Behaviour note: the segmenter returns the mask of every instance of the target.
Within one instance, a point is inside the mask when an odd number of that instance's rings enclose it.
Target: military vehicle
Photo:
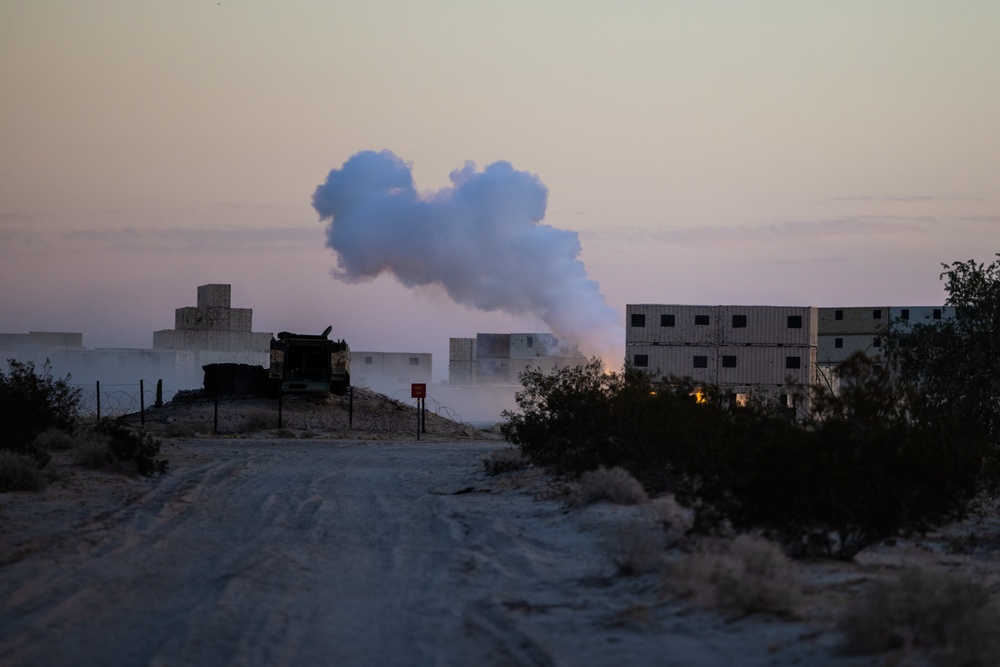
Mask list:
[[[323,334],[315,335],[280,332],[270,343],[269,385],[272,393],[329,393],[344,395],[350,386],[350,348],[344,340],[334,341],[328,338],[333,327],[327,327]]]

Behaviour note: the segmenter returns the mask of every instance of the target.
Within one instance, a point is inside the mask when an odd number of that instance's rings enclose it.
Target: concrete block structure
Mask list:
[[[432,353],[394,352],[376,352],[351,350],[351,383],[355,386],[364,386],[390,396],[401,393],[409,397],[410,385],[415,383],[430,384],[432,379]]]
[[[518,376],[523,370],[538,368],[548,373],[560,367],[584,365],[587,360],[574,345],[565,343],[548,333],[480,333],[474,338],[450,338],[449,343],[449,385],[519,385]]]
[[[210,363],[248,363],[266,365],[272,333],[252,332],[252,308],[231,308],[231,286],[227,284],[211,284],[198,287],[197,306],[177,308],[175,312],[175,329],[154,331],[153,349],[188,350],[235,353],[251,356],[244,358]],[[257,353],[263,355],[258,360]]]

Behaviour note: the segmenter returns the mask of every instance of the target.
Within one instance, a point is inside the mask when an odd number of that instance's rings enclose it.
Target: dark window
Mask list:
[[[873,347],[877,347],[875,348],[881,347],[882,342],[880,337],[874,337],[872,343]]]
[[[881,314],[882,314],[880,309],[874,309],[872,312],[872,318],[875,319],[881,319]]]
[[[725,368],[735,368],[737,365],[737,357],[734,355],[723,355],[722,360],[722,366]]]
[[[843,342],[844,344],[843,338],[834,338],[834,344],[835,348],[843,348]]]
[[[365,365],[369,365],[373,364],[373,357],[369,356],[366,356],[364,360]]]
[[[642,354],[635,354],[633,363],[635,367],[648,367],[648,355]]]
[[[801,366],[801,358],[797,356],[786,356],[786,360],[785,365],[786,369],[799,369]]]
[[[661,314],[660,323],[660,327],[675,327],[675,314]]]
[[[844,312],[845,311],[837,309],[839,310],[835,310],[834,317],[835,320],[843,320],[844,316]]]
[[[938,320],[942,319],[942,310],[940,309],[934,309],[933,312],[933,319]]]
[[[903,320],[907,320],[907,322],[910,318],[910,310],[908,309],[902,309],[901,312],[901,319]]]
[[[802,315],[789,315],[787,319],[787,328],[794,329],[802,329]]]
[[[631,314],[631,327],[645,327],[645,314]]]
[[[414,366],[420,365],[419,364],[419,358],[417,357],[410,357],[409,360],[409,365]]]
[[[710,325],[710,319],[709,315],[695,315],[695,325]]]
[[[732,315],[732,328],[743,328],[747,327],[747,315]]]
[[[533,348],[533,337],[529,335],[526,339],[526,347],[529,348]]]
[[[693,368],[708,368],[708,357],[701,355],[695,355],[693,358]]]

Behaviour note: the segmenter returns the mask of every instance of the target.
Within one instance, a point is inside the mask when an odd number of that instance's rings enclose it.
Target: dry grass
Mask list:
[[[660,527],[646,522],[633,521],[620,524],[605,537],[604,549],[620,575],[631,576],[642,575],[662,569],[664,561],[664,533]]]
[[[74,437],[59,428],[50,428],[36,436],[34,445],[46,451],[65,451],[73,448],[75,444]]]
[[[580,477],[578,489],[573,502],[579,505],[588,505],[602,500],[606,500],[616,504],[633,505],[644,503],[648,501],[648,496],[640,483],[627,471],[618,467],[609,469],[602,467],[595,470],[586,472]]]
[[[529,466],[529,462],[516,447],[508,447],[493,452],[483,459],[483,463],[486,473],[491,476],[525,469]]]
[[[7,451],[0,451],[0,492],[19,491],[42,491],[46,485],[45,480],[38,467],[37,461],[30,456],[18,454]]]
[[[1000,665],[1000,636],[996,633],[1000,617],[988,590],[980,584],[950,574],[911,569],[903,572],[897,579],[875,582],[865,599],[860,601],[842,617],[840,626],[845,636],[848,652],[865,654],[895,651],[894,660],[907,660],[915,654],[926,654],[938,667],[983,667]]]
[[[714,541],[668,566],[665,581],[666,589],[680,596],[690,598],[697,604],[743,615],[762,612],[783,615],[790,615],[802,595],[796,568],[779,547],[761,538],[742,534],[733,540]]]
[[[77,436],[73,450],[73,459],[75,464],[85,467],[98,470],[106,470],[114,468],[113,459],[110,452],[108,438],[101,434],[88,431]]]

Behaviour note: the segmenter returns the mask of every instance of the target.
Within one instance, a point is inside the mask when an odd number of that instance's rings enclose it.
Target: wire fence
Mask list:
[[[403,401],[364,389],[352,389],[346,396],[334,396],[330,400],[304,395],[286,395],[280,398],[250,400],[238,397],[206,398],[198,392],[163,391],[160,383],[139,382],[134,383],[105,384],[98,382],[92,385],[71,384],[79,393],[79,413],[86,422],[109,418],[138,417],[141,422],[160,413],[155,409],[168,404],[174,413],[165,417],[179,429],[187,428],[224,434],[234,434],[281,428],[308,431],[339,431],[416,432],[427,428],[426,420],[420,421],[418,410]],[[466,426],[456,411],[432,399],[426,399],[424,413],[443,417],[447,422],[437,422],[440,429],[446,425],[460,427]],[[190,401],[180,395],[191,393]]]

